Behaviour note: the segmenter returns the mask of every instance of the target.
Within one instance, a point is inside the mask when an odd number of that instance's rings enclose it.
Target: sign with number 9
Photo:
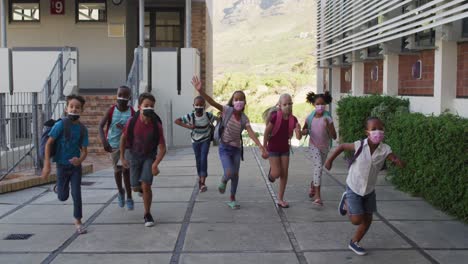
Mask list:
[[[50,13],[53,15],[64,15],[65,13],[65,5],[64,0],[50,0]]]

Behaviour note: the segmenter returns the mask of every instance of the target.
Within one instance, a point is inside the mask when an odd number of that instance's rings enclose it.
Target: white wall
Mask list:
[[[9,90],[9,74],[8,55],[8,49],[6,48],[0,48],[0,92],[8,92]]]
[[[8,47],[46,47],[69,46],[77,47],[79,51],[80,62],[79,69],[79,83],[81,88],[114,88],[119,86],[126,81],[126,41],[125,37],[117,37],[119,38],[108,37],[108,24],[126,24],[126,3],[116,6],[109,0],[107,5],[108,9],[107,18],[108,22],[88,23],[75,23],[75,1],[66,1],[65,8],[65,15],[50,15],[50,0],[41,0],[41,19],[40,23],[9,23],[7,29]]]

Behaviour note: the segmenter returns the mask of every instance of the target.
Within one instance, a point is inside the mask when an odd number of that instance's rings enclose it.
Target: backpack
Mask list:
[[[276,135],[280,129],[283,119],[282,120],[282,115],[283,115],[281,110],[277,110],[279,111],[276,111],[276,120],[272,131],[270,135],[270,138]],[[295,126],[295,119],[293,115],[291,114],[290,114],[288,119],[289,123],[288,128],[288,135],[290,139],[293,135],[294,130]]]
[[[307,117],[306,121],[307,127],[309,131],[309,137],[311,132],[311,127],[313,119],[315,116],[316,112],[315,110]],[[324,117],[331,117],[330,113],[328,111],[324,111],[323,116]],[[331,137],[329,143],[330,148],[331,148],[333,143]],[[307,138],[307,135],[306,136]]]
[[[357,149],[352,157],[347,159],[346,160],[348,164],[348,170],[351,166],[356,160],[361,153],[363,148],[364,139],[361,139],[360,142],[360,147]]]
[[[112,122],[113,114],[117,105],[112,105],[108,111],[107,116],[108,117],[107,122],[107,127],[105,133],[105,138],[107,138],[110,127]],[[132,118],[135,114],[135,112],[132,106],[129,106],[131,112],[131,116]]]
[[[66,141],[71,140],[71,130],[72,122],[68,117],[64,117],[56,120],[50,119],[44,123],[43,131],[41,137],[39,153],[40,159],[43,161],[45,158],[45,149],[47,142],[49,138],[49,134],[52,128],[58,121],[62,120],[64,128],[63,133]],[[80,148],[82,147],[84,136],[86,129],[84,125],[80,121],[80,135],[79,142]],[[55,141],[50,152],[50,158],[54,157],[56,153],[57,147],[56,145],[57,141]]]
[[[160,139],[158,124],[162,124],[162,122],[159,116],[155,113],[151,116],[154,128],[153,129],[153,141],[151,142],[155,142],[154,147],[153,145],[152,153],[156,154],[157,152]],[[126,148],[130,148],[131,147],[133,143],[134,133],[134,128],[137,120],[138,120],[141,111],[137,111],[133,117],[131,119],[127,129],[127,144]]]
[[[228,122],[232,116],[234,111],[234,107],[228,107],[226,110],[225,117],[218,121],[214,131],[214,139],[218,144],[222,142],[222,135],[226,126]],[[242,132],[245,128],[247,123],[247,117],[242,111],[241,117],[241,134],[243,133]],[[242,134],[241,136],[240,134],[241,146],[241,159],[243,162],[243,143]]]
[[[191,116],[192,122],[195,127],[196,128],[201,129],[205,129],[207,126],[210,127],[210,133],[209,138],[208,136],[210,142],[213,141],[214,137],[214,130],[215,128],[211,120],[211,119],[213,116],[211,113],[211,117],[210,119],[210,114],[209,112],[205,112],[207,119],[208,117],[209,124],[206,126],[196,126],[195,121],[195,113],[193,112],[192,111]],[[201,142],[206,140],[208,138],[202,138],[198,140],[196,140],[193,138],[194,132],[192,129],[191,136],[192,140],[195,142]]]

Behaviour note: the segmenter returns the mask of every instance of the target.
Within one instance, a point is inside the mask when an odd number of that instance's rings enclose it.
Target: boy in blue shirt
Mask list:
[[[85,100],[82,96],[71,95],[66,98],[66,117],[56,122],[50,131],[48,140],[45,149],[44,166],[41,177],[46,178],[49,176],[51,169],[51,157],[52,149],[55,148],[55,154],[52,161],[56,162],[57,170],[57,192],[59,201],[65,201],[68,199],[71,185],[71,192],[73,200],[75,224],[77,233],[82,234],[87,232],[81,221],[82,217],[81,182],[82,178],[82,163],[86,158],[87,154],[88,138],[88,132],[86,127],[79,121],[80,115],[83,111]]]

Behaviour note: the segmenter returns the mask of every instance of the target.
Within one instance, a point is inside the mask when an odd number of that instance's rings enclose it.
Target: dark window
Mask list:
[[[9,22],[40,22],[40,0],[11,0],[9,6]]]
[[[76,22],[107,22],[107,5],[106,0],[76,0]]]
[[[464,38],[468,38],[468,18],[466,18],[462,20],[462,37]]]
[[[367,48],[367,56],[370,57],[378,57],[381,55],[379,54],[381,50],[379,45],[374,45]]]
[[[11,132],[11,146],[14,147],[22,146],[28,144],[32,136],[32,132],[31,128],[32,124],[32,113],[25,113],[11,112],[10,115],[12,124],[10,134]]]
[[[148,10],[145,14],[145,47],[176,47],[180,48],[184,47],[184,22],[183,11],[180,9],[156,9],[152,10]]]

